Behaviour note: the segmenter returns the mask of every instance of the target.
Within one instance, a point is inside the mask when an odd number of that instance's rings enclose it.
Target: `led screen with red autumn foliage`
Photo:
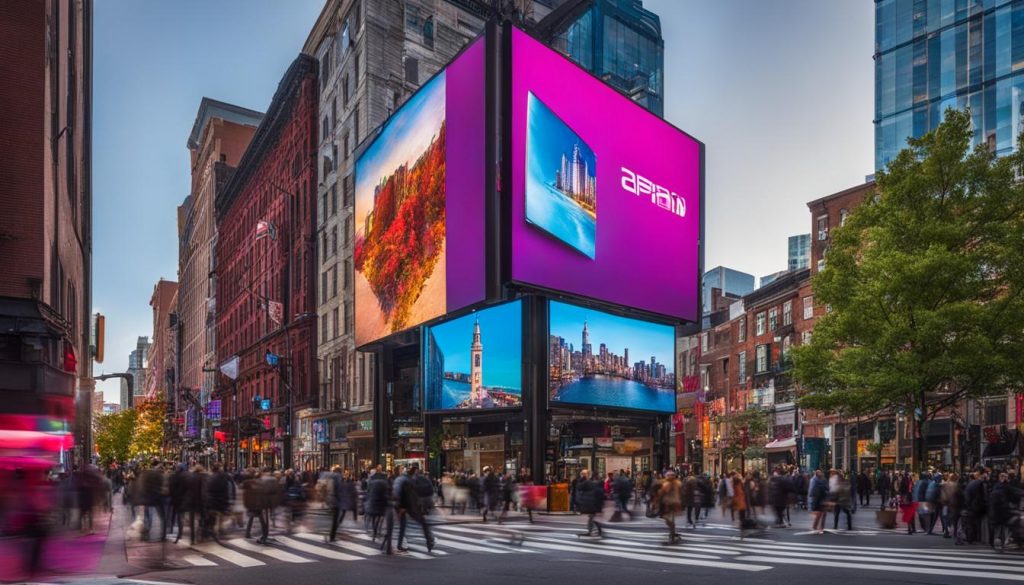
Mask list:
[[[416,92],[391,116],[355,164],[355,345],[361,346],[484,299],[484,150],[485,138],[484,43],[478,40]]]

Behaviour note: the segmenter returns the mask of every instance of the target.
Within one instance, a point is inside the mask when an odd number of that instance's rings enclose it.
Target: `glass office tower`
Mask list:
[[[609,84],[623,92],[658,116],[663,116],[664,43],[661,34],[660,17],[644,8],[640,0],[575,0],[558,4],[566,6],[572,17],[562,19],[551,32],[549,45],[562,52]],[[556,21],[561,14],[555,14]]]
[[[985,143],[999,155],[1014,151],[1024,109],[1024,2],[1017,0],[876,0],[875,89],[875,168],[884,168],[906,144],[906,137],[920,136],[937,126],[948,107],[970,108],[974,130],[973,143]]]

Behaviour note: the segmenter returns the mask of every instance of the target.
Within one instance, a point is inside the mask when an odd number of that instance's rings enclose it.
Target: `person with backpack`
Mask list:
[[[419,471],[419,467],[417,463],[410,465],[403,481],[399,481],[400,477],[395,479],[394,488],[396,511],[399,522],[399,530],[396,550],[401,553],[408,552],[407,548],[403,546],[408,520],[410,518],[420,525],[426,540],[428,552],[432,550],[436,540],[431,535],[429,525],[426,521],[416,489],[416,477]]]
[[[825,502],[828,496],[828,484],[824,478],[822,472],[819,468],[810,479],[807,496],[808,508],[811,512],[812,520],[812,531],[816,534],[824,534],[825,512]]]
[[[912,493],[913,500],[917,505],[917,514],[922,532],[927,532],[930,526],[932,511],[927,498],[927,492],[931,481],[926,472],[921,472],[917,481],[913,484]]]
[[[947,533],[946,520],[942,513],[942,484],[941,486],[942,477],[941,473],[935,473],[928,481],[925,496],[930,512],[929,522],[925,534],[932,535],[936,524],[941,522],[942,529],[943,533]]]

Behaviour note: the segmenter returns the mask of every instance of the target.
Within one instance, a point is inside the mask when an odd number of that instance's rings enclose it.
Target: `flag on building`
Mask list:
[[[283,303],[270,300],[268,303],[268,313],[271,321],[279,325],[283,323],[283,315],[284,311],[283,307]]]
[[[255,235],[255,239],[259,239],[268,235],[272,241],[276,239],[276,229],[272,222],[264,220],[259,220],[257,223]]]
[[[232,380],[237,379],[239,372],[239,368],[240,358],[237,356],[233,356],[220,365],[221,372]]]

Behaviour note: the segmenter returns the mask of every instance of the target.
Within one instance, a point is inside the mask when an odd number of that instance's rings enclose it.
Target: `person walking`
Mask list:
[[[584,469],[580,473],[576,486],[575,498],[579,512],[587,517],[587,531],[585,536],[592,536],[595,529],[598,537],[602,536],[601,527],[595,520],[595,516],[602,512],[604,497],[602,487],[596,482],[590,479],[590,470]]]
[[[847,531],[852,531],[852,522],[851,505],[853,500],[851,492],[851,483],[843,474],[840,470],[832,470],[830,474],[829,485],[829,494],[833,504],[833,514],[834,518],[833,529],[838,530],[839,518],[841,512],[846,515]]]
[[[988,501],[985,484],[989,478],[987,472],[982,468],[977,470],[965,489],[965,500],[967,513],[966,520],[966,538],[968,545],[982,540],[982,528],[984,524],[985,515],[988,510]]]
[[[225,518],[230,516],[235,486],[228,474],[218,462],[211,466],[211,475],[206,484],[206,507],[208,515],[208,529],[212,538],[219,543],[220,529]]]
[[[142,472],[141,476],[136,480],[137,486],[137,497],[133,498],[133,502],[144,507],[144,518],[142,540],[148,540],[152,529],[153,515],[157,516],[161,524],[161,541],[166,539],[166,515],[163,500],[165,485],[165,480],[163,468],[159,460],[154,458],[149,468]]]
[[[696,476],[691,471],[682,483],[682,503],[686,510],[687,528],[696,529],[696,522],[699,518],[701,513],[701,494]]]
[[[782,468],[776,468],[769,480],[768,491],[768,496],[772,507],[775,512],[776,518],[775,528],[782,528],[786,526],[785,515],[790,500],[793,492],[793,488],[788,476],[784,475]]]
[[[368,519],[372,534],[371,541],[375,542],[380,533],[381,521],[387,513],[390,505],[389,498],[389,488],[387,479],[383,472],[374,470],[370,475],[367,482],[364,511]]]
[[[872,483],[869,476],[865,470],[862,470],[857,476],[857,482],[856,489],[859,499],[860,506],[870,506],[870,499],[872,488]]]
[[[632,520],[632,513],[629,506],[629,501],[633,492],[633,483],[624,470],[620,470],[616,475],[612,483],[612,493],[615,503],[615,511],[614,513],[617,518],[621,518],[622,513],[628,514]]]
[[[500,500],[500,480],[492,468],[486,465],[483,469],[483,477],[481,481],[483,496],[483,522],[486,523],[489,514],[493,515],[497,510]]]
[[[407,552],[407,548],[403,546],[408,519],[411,518],[420,525],[425,538],[428,552],[432,550],[435,541],[431,534],[430,529],[425,517],[416,489],[417,475],[419,471],[418,463],[414,463],[408,467],[405,480],[401,482],[396,481],[395,498],[399,523],[399,532],[396,550],[401,553]]]
[[[821,469],[815,471],[809,482],[807,496],[808,508],[811,512],[812,520],[812,531],[816,534],[824,534],[825,510],[825,501],[828,495],[828,484],[824,478]]]
[[[660,486],[656,498],[659,512],[668,527],[669,539],[665,544],[670,545],[680,542],[680,537],[676,530],[676,516],[681,512],[683,503],[683,490],[682,485],[674,471],[670,470],[666,472],[665,477]]]
[[[889,472],[882,472],[877,479],[876,486],[881,500],[880,509],[885,509],[889,504],[889,500],[892,484],[892,478]]]
[[[1009,475],[1005,470],[998,474],[998,482],[993,486],[989,496],[988,505],[989,539],[990,546],[1003,550],[1011,534],[1009,526],[1012,519],[1015,506],[1011,505],[1014,500],[1019,500],[1019,494],[1013,493],[1017,491],[1009,482]]]

